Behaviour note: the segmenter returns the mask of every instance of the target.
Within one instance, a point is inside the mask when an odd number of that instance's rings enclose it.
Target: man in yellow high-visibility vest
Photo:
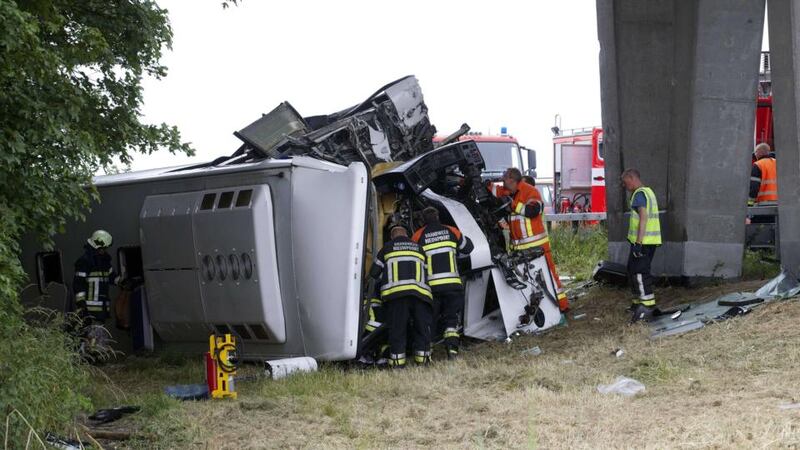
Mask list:
[[[656,303],[653,287],[654,279],[651,273],[651,263],[657,247],[662,244],[658,205],[655,194],[651,188],[644,186],[636,169],[627,169],[622,173],[621,181],[625,189],[632,194],[629,204],[630,218],[627,239],[631,243],[627,267],[627,271],[632,290],[637,297],[633,299],[631,322],[647,321],[652,319]]]

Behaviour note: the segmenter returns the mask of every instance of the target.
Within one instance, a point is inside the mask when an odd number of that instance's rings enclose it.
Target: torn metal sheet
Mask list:
[[[723,296],[717,299],[718,305],[732,307],[736,306],[746,306],[765,302],[764,298],[760,297],[753,293],[731,293]]]
[[[755,295],[766,300],[775,299],[780,299],[793,297],[800,294],[800,283],[797,277],[790,272],[784,269],[780,274],[756,291]]]
[[[350,108],[328,115],[302,117],[286,102],[234,134],[245,144],[231,156],[217,160],[211,165],[252,162],[270,158],[282,159],[296,156],[307,155],[346,166],[354,162],[361,162],[370,167],[382,162],[407,160],[433,149],[432,139],[436,131],[428,117],[428,111],[417,79],[413,76],[407,76],[382,87],[362,102]]]
[[[401,120],[403,125],[402,129],[407,133],[410,133],[413,127],[425,119],[427,112],[427,108],[424,103],[421,89],[415,77],[407,77],[386,88],[386,93],[393,105],[397,114]]]
[[[669,315],[665,315],[649,323],[652,339],[666,337],[681,334],[701,328],[707,324],[750,313],[751,309],[773,301],[794,297],[800,294],[800,282],[788,272],[784,270],[781,274],[768,282],[755,293],[742,292],[730,293],[703,303],[685,305],[675,308],[680,309],[688,307],[680,316],[674,318]]]

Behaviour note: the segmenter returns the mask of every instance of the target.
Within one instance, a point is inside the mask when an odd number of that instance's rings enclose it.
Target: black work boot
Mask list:
[[[632,316],[630,322],[631,324],[636,323],[641,321],[648,322],[652,320],[654,314],[655,306],[647,306],[639,304],[633,310]]]

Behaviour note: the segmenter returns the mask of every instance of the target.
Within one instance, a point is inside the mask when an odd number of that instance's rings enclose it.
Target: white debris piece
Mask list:
[[[318,368],[316,360],[310,357],[296,357],[292,358],[287,358],[265,361],[265,371],[267,376],[274,380],[284,378],[296,373],[316,372]]]
[[[645,386],[640,382],[631,378],[620,376],[611,384],[607,385],[598,385],[597,388],[598,392],[602,394],[617,394],[630,397],[642,392],[642,393],[646,391]]]
[[[527,356],[537,356],[542,354],[542,351],[540,347],[536,346],[535,347],[528,349],[522,351],[521,354]]]

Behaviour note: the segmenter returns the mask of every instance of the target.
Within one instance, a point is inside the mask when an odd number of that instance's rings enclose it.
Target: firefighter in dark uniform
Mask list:
[[[438,209],[430,207],[423,210],[423,217],[426,225],[416,231],[411,239],[421,245],[426,257],[428,283],[434,295],[434,328],[440,321],[443,328],[443,336],[449,359],[455,358],[458,354],[460,337],[459,330],[459,318],[463,315],[464,305],[464,290],[457,263],[457,255],[468,255],[473,249],[473,245],[470,239],[462,234],[456,227],[441,224]]]
[[[85,252],[75,263],[75,272],[73,282],[73,287],[76,310],[82,318],[89,323],[103,324],[110,316],[110,306],[109,285],[114,284],[116,280],[111,258],[107,251],[112,243],[112,236],[104,230],[96,230],[84,246]]]
[[[433,317],[432,308],[432,295],[426,280],[426,266],[424,253],[419,245],[409,239],[405,228],[397,226],[390,229],[391,240],[387,242],[379,252],[370,272],[371,277],[380,280],[380,295],[383,312],[388,325],[389,353],[390,351],[389,365],[394,368],[402,368],[406,366],[407,334],[410,318],[412,322],[412,347],[415,363],[424,364],[430,361],[431,331]]]

